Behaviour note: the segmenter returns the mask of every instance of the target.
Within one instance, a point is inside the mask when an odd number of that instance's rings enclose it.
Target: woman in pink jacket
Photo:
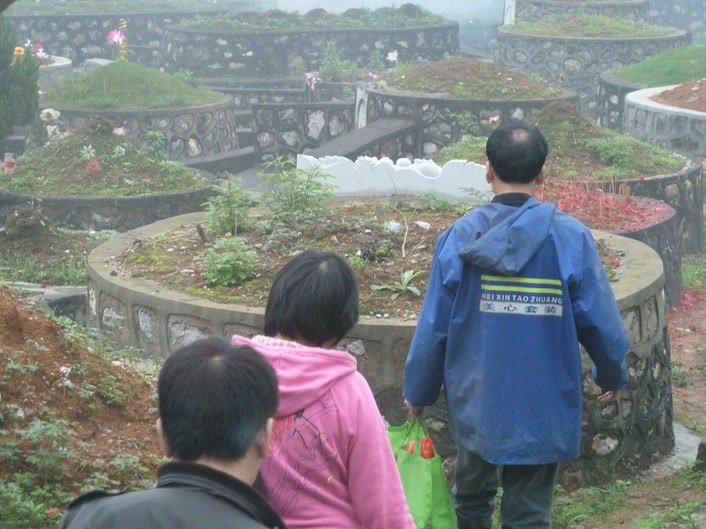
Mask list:
[[[265,316],[264,334],[250,339],[236,335],[231,339],[234,344],[248,344],[264,355],[277,371],[281,400],[276,415],[270,456],[261,465],[260,471],[269,499],[290,529],[414,529],[384,424],[365,378],[357,371],[355,358],[345,351],[332,349],[353,327],[358,319],[358,288],[353,271],[344,259],[335,253],[308,250],[296,256],[278,272],[269,294]]]

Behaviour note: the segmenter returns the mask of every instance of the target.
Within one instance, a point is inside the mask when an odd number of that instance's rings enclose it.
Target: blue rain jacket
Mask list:
[[[574,459],[580,455],[582,396],[582,369],[578,342],[584,346],[594,364],[594,380],[604,391],[623,389],[627,383],[626,354],[629,343],[619,310],[589,229],[575,219],[557,210],[554,205],[530,198],[520,207],[496,202],[474,209],[438,237],[427,292],[405,365],[404,398],[415,406],[428,406],[436,401],[443,386],[455,442],[493,464],[540,464]]]

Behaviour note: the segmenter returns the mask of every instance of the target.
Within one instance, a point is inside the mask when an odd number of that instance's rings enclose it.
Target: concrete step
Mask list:
[[[243,148],[244,147],[251,146],[254,144],[252,128],[248,127],[237,127],[236,130],[237,143],[239,147]]]
[[[187,166],[208,171],[216,175],[219,175],[225,172],[236,174],[254,165],[255,159],[254,147],[250,146],[223,153],[200,157],[183,161]]]
[[[253,127],[253,115],[251,110],[235,110],[235,123],[236,127],[251,128]]]

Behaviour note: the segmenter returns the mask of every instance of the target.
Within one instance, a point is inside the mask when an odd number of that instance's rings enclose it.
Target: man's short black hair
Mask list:
[[[268,419],[274,416],[278,405],[279,397],[275,371],[262,355],[248,346],[230,344],[227,340],[218,338],[204,338],[182,347],[166,359],[158,378],[159,413],[167,442],[175,457],[182,460],[193,461],[204,455],[226,461],[238,460],[245,454]]]
[[[548,153],[547,141],[539,130],[533,125],[517,120],[510,120],[497,128],[492,132],[486,143],[486,155],[496,175],[502,181],[508,183],[529,183],[538,176],[546,160]]]
[[[358,320],[359,312],[358,304],[359,300],[357,282],[352,269],[345,259],[338,254],[316,250],[306,250],[293,258],[277,273],[269,293],[265,314],[264,333],[268,336],[281,335],[292,340],[305,340],[319,347],[332,339],[336,344],[351,330]]]

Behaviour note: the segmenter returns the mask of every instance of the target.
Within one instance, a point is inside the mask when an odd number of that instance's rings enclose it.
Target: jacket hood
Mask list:
[[[503,275],[513,275],[519,272],[536,253],[544,243],[548,234],[556,208],[554,204],[541,202],[534,198],[530,198],[520,207],[503,206],[508,208],[508,215],[477,239],[467,245],[459,254],[464,261],[475,266]]]
[[[233,343],[246,344],[260,352],[270,363],[277,373],[280,399],[276,417],[283,417],[291,415],[309,406],[312,402],[317,401],[339,380],[356,372],[357,363],[353,356],[344,351],[311,347],[293,347],[270,345],[268,338],[257,336],[251,340],[237,335],[232,338]]]

